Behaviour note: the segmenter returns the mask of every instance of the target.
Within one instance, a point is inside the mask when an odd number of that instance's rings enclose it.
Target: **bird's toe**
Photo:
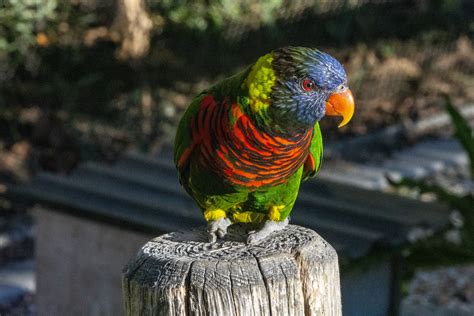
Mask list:
[[[208,232],[208,239],[209,243],[215,243],[217,239],[217,236],[215,232]]]
[[[260,231],[256,231],[258,232],[249,233],[249,234],[247,238],[247,244],[255,244],[266,238],[269,235],[264,232]]]
[[[227,229],[218,229],[217,232],[217,237],[219,238],[223,238],[227,233]]]
[[[212,243],[216,242],[217,238],[223,238],[227,233],[227,227],[231,225],[231,221],[226,218],[222,218],[215,221],[213,221],[209,222],[208,227],[208,238],[210,243]]]

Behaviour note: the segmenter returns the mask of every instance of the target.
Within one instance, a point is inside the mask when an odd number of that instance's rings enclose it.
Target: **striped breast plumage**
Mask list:
[[[248,188],[257,188],[282,184],[304,164],[308,156],[312,133],[312,129],[288,137],[270,133],[258,128],[250,117],[244,112],[239,104],[233,103],[226,98],[219,102],[211,95],[206,95],[201,100],[198,113],[191,123],[193,142],[198,148],[197,162],[203,167],[215,172],[230,185]]]

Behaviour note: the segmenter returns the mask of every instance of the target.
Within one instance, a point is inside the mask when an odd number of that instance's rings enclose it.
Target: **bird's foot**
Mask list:
[[[288,224],[290,219],[286,218],[285,220],[281,221],[276,221],[268,220],[266,221],[261,229],[257,231],[253,231],[249,233],[247,240],[247,244],[256,244],[270,235],[274,232],[284,229]]]
[[[215,243],[218,237],[219,238],[223,238],[227,233],[227,228],[233,223],[227,218],[222,218],[208,222],[208,234],[209,242],[211,243]]]

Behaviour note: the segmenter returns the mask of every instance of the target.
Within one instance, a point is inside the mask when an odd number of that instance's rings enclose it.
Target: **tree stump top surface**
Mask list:
[[[333,258],[335,253],[334,249],[315,232],[306,228],[294,225],[289,225],[284,229],[274,233],[264,240],[256,244],[249,245],[245,243],[247,233],[243,225],[241,226],[231,227],[224,239],[219,240],[215,243],[209,243],[206,229],[202,228],[189,231],[175,232],[169,233],[156,238],[146,244],[142,249],[142,254],[146,256],[172,259],[207,260],[232,261],[233,260],[245,260],[276,255],[283,253],[293,253],[312,244],[319,250],[318,254],[323,261],[325,257]]]

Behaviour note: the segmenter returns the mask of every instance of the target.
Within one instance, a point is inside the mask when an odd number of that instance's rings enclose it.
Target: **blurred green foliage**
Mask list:
[[[470,172],[471,178],[474,182],[474,135],[472,130],[467,120],[463,118],[457,109],[453,106],[450,98],[446,95],[446,110],[449,114],[455,128],[455,135],[458,140],[465,150],[469,158],[470,166]],[[474,207],[474,203],[470,205]],[[474,233],[473,235],[473,241],[474,239]]]
[[[273,0],[259,1],[245,0],[241,1],[225,0],[200,0],[196,1],[182,0],[177,1],[171,0],[157,1],[157,9],[170,19],[174,23],[183,25],[191,29],[195,29],[200,31],[204,31],[210,28],[219,29],[224,29],[230,24],[254,24],[258,23],[263,25],[275,22],[284,4],[288,4],[281,0]],[[249,16],[253,16],[250,22]]]
[[[33,71],[40,65],[34,50],[37,44],[36,37],[37,30],[41,29],[56,18],[57,0],[2,0],[0,4],[0,83],[12,77],[18,65],[24,64],[26,69]]]
[[[146,1],[147,12],[154,24],[149,54],[138,60],[122,60],[117,58],[116,51],[119,45],[113,34],[113,25],[117,10],[117,0],[0,0],[0,136],[12,142],[31,137],[31,126],[25,128],[18,119],[25,108],[36,107],[44,113],[60,117],[69,132],[75,134],[80,141],[87,140],[91,148],[111,135],[84,135],[92,130],[114,130],[122,143],[147,150],[158,140],[171,137],[176,120],[184,106],[176,100],[195,94],[201,85],[218,79],[253,61],[265,52],[283,45],[301,45],[337,48],[343,58],[348,59],[355,45],[361,43],[388,58],[397,52],[393,44],[400,40],[415,39],[420,42],[451,43],[463,34],[473,34],[472,11],[474,6],[467,0],[379,1],[316,1],[266,0],[262,1],[200,0],[180,0]],[[77,128],[82,121],[101,128]],[[152,98],[150,106],[144,106],[143,99]]]
[[[397,187],[407,187],[418,190],[421,194],[426,193],[433,193],[439,201],[443,202],[461,214],[461,223],[452,223],[443,230],[428,238],[419,241],[410,246],[407,251],[408,255],[407,257],[408,273],[412,274],[417,268],[439,266],[451,264],[459,264],[467,262],[474,262],[474,197],[472,192],[459,196],[440,186],[431,184],[425,181],[415,180],[406,178],[399,181],[390,180],[393,185]],[[445,107],[451,118],[455,131],[455,135],[458,140],[465,150],[470,160],[470,167],[471,181],[474,181],[474,137],[473,132],[468,123],[453,105],[449,97],[445,97]],[[446,232],[450,230],[455,233],[459,232],[460,240],[455,244],[446,237]]]

